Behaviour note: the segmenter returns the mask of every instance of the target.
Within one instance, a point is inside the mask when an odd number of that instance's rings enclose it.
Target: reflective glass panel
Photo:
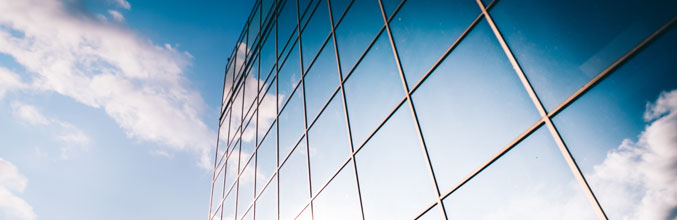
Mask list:
[[[278,36],[278,51],[283,51],[284,46],[285,46],[293,33],[297,32],[296,26],[298,22],[297,19],[297,6],[295,0],[287,0],[281,8],[281,12],[280,12],[277,20]],[[293,38],[290,42],[294,42]]]
[[[318,6],[307,25],[304,28],[301,36],[303,53],[303,64],[305,70],[309,66],[312,60],[317,54],[319,50],[325,40],[329,35],[331,31],[331,24],[329,18],[328,12],[328,8],[325,1],[320,1]]]
[[[296,88],[300,81],[301,77],[300,61],[300,57],[296,43],[295,43],[291,52],[286,59],[286,60],[282,65],[280,70],[278,74],[278,87],[279,103],[278,103],[280,112],[282,109],[282,107],[290,96],[293,90]]]
[[[278,214],[277,183],[277,179],[275,175],[267,188],[266,187],[261,195],[256,202],[256,219],[270,219],[274,220],[277,219]]]
[[[334,26],[338,22],[340,18],[344,13],[345,11],[352,1],[353,0],[330,0],[331,5],[332,9],[332,14],[334,22]]]
[[[608,217],[612,219],[674,219],[676,215],[677,205],[668,195],[677,191],[675,183],[677,179],[677,86],[677,61],[677,30],[673,29],[649,45],[636,56],[628,61],[600,83],[556,116],[553,120]]]
[[[307,161],[306,148],[305,141],[302,142],[292,153],[288,160],[283,164],[279,171],[280,185],[279,199],[280,203],[280,220],[285,220],[294,219],[301,211],[310,200],[310,196]]]
[[[311,173],[314,194],[318,191],[349,157],[350,159],[351,151],[345,118],[345,114],[343,110],[343,105],[340,97],[336,96],[325,110],[320,117],[309,131],[308,136],[310,151]]]
[[[249,207],[252,202],[255,195],[254,188],[255,174],[255,170],[254,166],[256,161],[252,160],[246,165],[242,164],[244,168],[240,176],[238,186],[239,190],[237,194],[238,194],[238,216],[243,216],[245,212]]]
[[[274,124],[273,127],[265,138],[257,151],[257,176],[264,181],[257,182],[256,188],[257,188],[256,192],[260,192],[264,185],[270,178],[275,171],[277,167],[276,141],[276,130]]]
[[[304,79],[305,80],[304,84],[306,91],[306,104],[308,119],[310,120],[315,118],[321,109],[327,102],[333,93],[338,87],[340,82],[335,55],[334,46],[331,40],[324,48],[315,62],[308,71]],[[338,93],[338,97],[342,94]]]
[[[341,66],[344,78],[349,72],[366,49],[369,44],[377,34],[380,29],[384,26],[384,22],[380,12],[379,3],[376,1],[355,1],[349,9],[341,22],[335,29]]]
[[[549,132],[546,128],[541,127],[483,171],[450,195],[444,201],[449,219],[596,219],[596,215],[578,183],[572,174],[562,155]]]
[[[413,95],[414,102],[439,185],[443,189],[447,189],[457,184],[462,179],[522,133],[540,118],[537,111],[486,22],[482,20],[441,64]]]
[[[395,114],[356,155],[365,219],[412,219],[422,210],[436,200],[436,195],[423,151],[419,141],[410,110],[407,102]]]
[[[341,171],[323,191],[317,196],[313,202],[315,220],[326,219],[330,220],[337,219],[362,219],[359,197],[352,162],[347,165]]]
[[[417,219],[418,220],[443,220],[445,219],[443,214],[439,205],[437,205],[427,212],[424,215]]]
[[[390,23],[391,30],[396,44],[404,72],[410,87],[413,87],[420,79],[424,75],[480,13],[477,3],[473,1],[457,0],[435,0],[431,1],[406,1]]]
[[[359,146],[394,108],[404,96],[403,88],[389,41],[386,34],[382,34],[366,56],[356,69],[352,76],[348,78],[345,84],[345,91],[351,125],[353,140],[355,146]]]
[[[654,1],[630,0],[620,2],[612,0],[590,1],[586,0],[552,1],[512,0],[514,1],[499,1],[491,11],[492,16],[511,49],[547,110],[554,108],[631,48],[672,18],[677,14],[677,0],[658,0]]]
[[[281,161],[287,156],[293,147],[294,147],[305,132],[305,128],[302,91],[298,90],[294,95],[279,117],[279,156]]]

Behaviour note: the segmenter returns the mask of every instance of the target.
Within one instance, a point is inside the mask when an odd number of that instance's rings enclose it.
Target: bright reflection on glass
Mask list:
[[[365,219],[412,219],[429,204],[437,200],[434,188],[416,132],[408,105],[406,102],[393,116],[359,152],[356,157],[362,197]]]
[[[345,83],[345,91],[351,126],[354,145],[358,147],[378,125],[396,106],[400,100],[404,97],[404,93],[400,77],[397,69],[392,51],[386,35],[382,34],[361,63],[358,65],[353,74]]]
[[[552,1],[513,0],[511,1],[499,1],[490,13],[495,21],[520,64],[547,109],[553,109],[560,103],[630,49],[671,19],[677,14],[677,1],[671,0],[646,1],[640,0],[628,0],[621,3],[613,0],[590,1],[586,0]]]
[[[362,219],[359,197],[352,163],[349,163],[315,199],[313,202],[314,206],[314,218],[320,220],[333,220],[356,219]]]
[[[295,218],[296,216],[310,200],[310,196],[307,161],[306,148],[305,140],[302,140],[298,147],[294,150],[288,159],[280,169],[280,190],[279,195],[280,205],[280,220],[290,220]]]
[[[313,193],[315,194],[350,156],[351,152],[343,108],[341,98],[337,96],[331,102],[327,108],[309,131],[308,136],[310,151],[311,172]]]
[[[452,219],[591,219],[596,219],[595,213],[584,195],[580,186],[573,176],[548,130],[542,127],[536,131],[460,188],[444,200],[448,217]]]
[[[435,0],[433,1],[406,1],[398,13],[390,23],[391,27],[402,65],[407,81],[410,86],[414,86],[420,79],[433,65],[480,13],[478,6],[474,1],[458,0]]]
[[[672,219],[676,218],[677,202],[677,165],[677,106],[677,65],[674,58],[677,57],[677,31],[673,28],[638,55],[630,60],[596,87],[591,90],[553,119],[555,123],[605,211],[609,219]]]
[[[486,22],[482,21],[478,24],[449,56],[440,65],[430,77],[413,95],[422,129],[441,190],[448,189],[457,184],[471,172],[490,158],[538,120],[539,116],[527,94]]]

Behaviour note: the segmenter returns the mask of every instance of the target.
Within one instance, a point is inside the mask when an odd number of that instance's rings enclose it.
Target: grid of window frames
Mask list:
[[[605,193],[606,179],[597,177],[598,168],[625,138],[638,137],[632,125],[652,122],[634,120],[617,109],[643,113],[647,104],[677,88],[675,57],[677,49],[676,12],[675,1],[629,1],[621,5],[613,1],[456,0],[452,1],[376,0],[258,0],[227,63],[208,219],[469,219],[514,216],[525,218],[605,219],[632,216],[617,207],[618,199],[636,204],[636,199]]]

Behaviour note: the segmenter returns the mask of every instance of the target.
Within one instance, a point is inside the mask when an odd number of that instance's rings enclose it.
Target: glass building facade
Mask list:
[[[226,68],[209,212],[209,220],[272,219],[677,219],[677,33],[677,1],[609,0],[536,1],[520,0],[261,0],[256,2]]]

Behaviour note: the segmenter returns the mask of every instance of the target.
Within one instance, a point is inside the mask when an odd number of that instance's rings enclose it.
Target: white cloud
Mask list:
[[[239,89],[237,98],[233,98],[232,109],[238,109],[232,112],[232,120],[240,120],[257,97],[258,86],[264,87],[265,83],[264,79],[260,80],[256,78],[255,74],[251,74],[246,77],[245,83],[243,85],[244,87]],[[274,92],[265,94],[262,92],[259,98],[262,100],[259,107],[259,131],[263,131],[269,127],[274,122],[276,115],[276,101]],[[238,70],[243,67],[245,56],[248,51],[246,44],[240,43],[236,54],[237,58],[233,67]],[[253,141],[255,136],[256,115],[252,120],[242,136],[243,141],[248,142]],[[222,127],[220,134],[223,140],[227,140],[228,122],[224,122],[224,127]],[[230,124],[231,138],[236,135],[234,133],[240,126],[239,122]],[[227,94],[232,85],[227,80],[225,93]],[[240,111],[242,107],[242,91],[244,88],[244,112]],[[256,106],[255,105],[246,117],[252,117]],[[279,100],[283,100],[283,95],[279,95]],[[264,134],[260,132],[259,135],[261,138]],[[229,97],[223,96],[224,100]],[[245,123],[249,119],[245,118]]]
[[[0,66],[0,98],[1,100],[4,96],[6,92],[18,89],[24,88],[25,86],[23,82],[21,80],[19,76],[6,68]]]
[[[160,144],[173,150],[194,152],[200,155],[200,167],[211,168],[208,154],[216,134],[201,121],[200,115],[205,105],[199,93],[187,87],[184,71],[191,61],[190,56],[169,45],[159,46],[131,31],[95,18],[95,16],[80,16],[70,13],[63,2],[56,0],[0,0],[0,52],[10,55],[29,72],[33,74],[31,87],[39,91],[53,92],[70,97],[85,105],[102,109],[117,122],[129,137]],[[118,1],[124,8],[128,8],[128,1]]]
[[[56,138],[66,144],[60,147],[61,159],[68,159],[73,152],[79,149],[86,149],[90,140],[88,136],[80,129],[70,123],[48,118],[41,113],[35,106],[30,105],[16,101],[11,103],[13,115],[18,118],[33,125],[50,126],[55,129],[51,129],[57,132]]]
[[[126,0],[112,0],[121,7],[128,10],[132,8],[131,7],[130,3]]]
[[[676,219],[677,207],[677,89],[669,92],[662,93],[656,102],[648,105],[644,117],[649,124],[639,136],[638,141],[634,142],[629,139],[624,140],[618,148],[608,153],[605,160],[600,164],[594,167],[592,173],[586,175],[595,190],[597,197],[601,199],[609,217],[615,219]]]
[[[119,22],[123,22],[124,21],[124,17],[119,11],[113,10],[108,10],[108,12],[112,17],[115,21]]]
[[[12,102],[11,106],[13,110],[13,114],[17,117],[31,124],[36,125],[47,125],[51,122],[33,106],[25,104],[18,102]]]
[[[32,207],[24,200],[16,195],[16,193],[23,193],[27,185],[27,181],[26,177],[22,175],[14,165],[0,157],[0,217],[5,217],[2,219],[31,220],[38,218],[34,212]]]

